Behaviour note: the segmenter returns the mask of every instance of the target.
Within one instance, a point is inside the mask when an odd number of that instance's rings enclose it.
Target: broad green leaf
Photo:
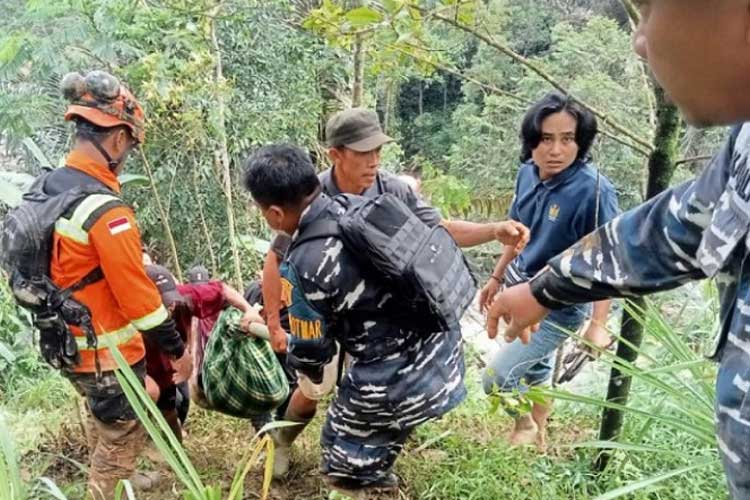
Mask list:
[[[118,176],[119,183],[123,186],[131,184],[135,186],[143,186],[149,184],[149,180],[147,176],[138,174],[122,174]]]
[[[1,342],[0,343],[0,357],[1,357],[7,361],[7,362],[12,363],[14,362],[16,358],[15,354],[11,351],[5,343]]]
[[[270,242],[266,240],[249,235],[239,235],[238,240],[248,249],[252,249],[263,255],[267,254],[270,249]]]
[[[403,2],[398,0],[385,0],[381,3],[383,3],[383,7],[391,14],[395,13],[403,6]]]
[[[16,33],[5,38],[0,43],[0,63],[6,63],[16,58],[22,47],[24,42],[24,35]]]
[[[367,7],[360,7],[350,11],[345,14],[346,19],[350,22],[352,26],[365,26],[379,22],[384,18],[379,12]]]
[[[54,168],[51,162],[48,158],[38,146],[31,138],[27,138],[23,140],[23,143],[43,168]]]

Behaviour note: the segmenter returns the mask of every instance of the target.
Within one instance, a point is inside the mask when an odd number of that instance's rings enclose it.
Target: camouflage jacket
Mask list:
[[[750,123],[735,128],[721,150],[698,177],[668,190],[601,227],[552,260],[531,282],[532,293],[541,304],[552,309],[559,309],[571,304],[594,301],[610,297],[634,296],[674,288],[688,281],[708,277],[714,277],[721,297],[721,335],[715,356],[720,356],[725,344],[750,325],[750,304],[747,297],[750,290],[749,242],[750,214]]]
[[[392,321],[402,306],[379,274],[361,264],[337,237],[329,237],[305,241],[291,248],[281,266],[283,300],[288,306],[291,339],[288,352],[288,364],[317,382],[322,375],[323,366],[331,360],[339,344],[342,350],[352,356],[352,363],[339,391],[365,391],[383,388],[388,401],[369,400],[368,409],[384,412],[384,408],[410,400],[414,402],[410,417],[419,420],[441,415],[464,398],[465,390],[463,383],[464,367],[460,329],[428,335],[404,328]],[[324,217],[335,218],[340,207],[325,195],[320,195],[303,214],[296,237],[312,222]]]

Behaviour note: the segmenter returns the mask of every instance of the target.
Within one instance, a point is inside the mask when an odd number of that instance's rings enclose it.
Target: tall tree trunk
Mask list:
[[[423,102],[424,94],[423,81],[421,80],[419,81],[418,104],[418,116],[422,116],[423,112]]]
[[[363,34],[356,34],[355,39],[353,53],[353,65],[352,102],[352,107],[361,107],[363,96],[364,74],[365,40]]]
[[[217,156],[223,171],[223,181],[226,198],[226,210],[229,241],[234,263],[234,283],[238,290],[243,290],[243,284],[240,258],[237,243],[233,202],[230,163],[226,130],[225,113],[225,102],[222,88],[224,83],[222,59],[222,55],[216,28],[216,18],[219,14],[221,9],[221,3],[216,8],[210,22],[211,41],[213,46],[215,63],[215,83],[218,120],[217,130],[219,135],[219,148]]]
[[[655,131],[654,150],[649,157],[646,199],[652,198],[668,188],[675,168],[681,122],[677,108],[666,101],[664,91],[653,81],[653,89],[656,105],[657,126]],[[616,356],[628,362],[635,362],[638,354],[634,348],[639,348],[643,338],[643,327],[627,310],[623,312],[620,334],[621,338],[632,344],[633,348],[619,341]],[[627,403],[631,385],[631,377],[624,375],[616,368],[612,368],[608,387],[607,400],[623,405]],[[619,410],[607,408],[603,409],[599,440],[617,440],[623,425],[623,413]],[[606,450],[597,457],[595,465],[596,470],[601,472],[605,469],[611,457],[611,452]],[[645,301],[641,298],[629,300],[636,310],[645,308]]]
[[[448,94],[448,90],[449,76],[444,74],[443,79],[443,112],[447,112]]]
[[[395,83],[391,82],[387,82],[385,89],[384,103],[383,114],[383,129],[385,134],[389,134],[388,133],[390,129],[391,113],[392,102]]]

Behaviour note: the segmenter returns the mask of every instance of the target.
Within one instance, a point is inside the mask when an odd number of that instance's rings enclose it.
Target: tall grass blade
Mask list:
[[[129,402],[161,453],[180,479],[183,484],[195,498],[203,498],[203,493],[206,489],[193,465],[190,461],[181,445],[164,419],[161,413],[149,396],[142,385],[140,380],[135,374],[116,346],[109,343],[108,347],[118,367],[115,373]]]
[[[18,458],[14,442],[6,425],[4,419],[0,419],[0,447],[3,451],[0,455],[0,497],[12,499],[23,500],[26,495],[20,472]]]
[[[654,485],[673,477],[682,475],[694,470],[706,467],[716,462],[716,458],[712,458],[691,464],[687,466],[669,471],[643,480],[634,482],[606,493],[595,498],[595,500],[611,500],[617,498],[642,490],[646,489]]]
[[[46,477],[42,477],[38,479],[43,486],[43,491],[57,500],[68,500],[67,497],[51,479]]]

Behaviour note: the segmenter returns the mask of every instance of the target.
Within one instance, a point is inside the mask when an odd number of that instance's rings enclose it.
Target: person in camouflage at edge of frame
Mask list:
[[[750,292],[750,164],[750,122],[736,126],[720,152],[697,178],[674,187],[606,224],[551,261],[531,282],[504,290],[493,303],[487,320],[490,337],[496,336],[499,316],[509,321],[505,338],[528,340],[530,327],[550,311],[567,305],[618,296],[633,296],[677,287],[690,280],[714,277],[721,296],[719,343],[713,357],[720,362],[715,407],[718,445],[733,499],[750,499]],[[750,0],[648,0],[637,2],[642,16],[634,40],[634,50],[647,60],[660,84],[690,123],[697,125],[732,124],[750,117]]]
[[[322,472],[332,488],[345,491],[395,489],[399,479],[390,471],[411,431],[420,424],[443,415],[459,404],[467,396],[463,381],[465,369],[460,329],[429,333],[416,332],[399,326],[390,320],[401,307],[390,289],[359,264],[337,236],[303,241],[296,247],[294,239],[281,268],[283,294],[293,331],[302,332],[303,337],[292,337],[288,358],[289,364],[316,383],[322,379],[324,366],[336,355],[336,341],[352,361],[329,408],[322,432]],[[308,156],[294,146],[270,146],[261,149],[248,159],[245,172],[245,184],[271,228],[298,236],[317,220],[336,219],[340,207],[321,191],[320,183]],[[304,328],[295,328],[294,322],[304,323]]]

